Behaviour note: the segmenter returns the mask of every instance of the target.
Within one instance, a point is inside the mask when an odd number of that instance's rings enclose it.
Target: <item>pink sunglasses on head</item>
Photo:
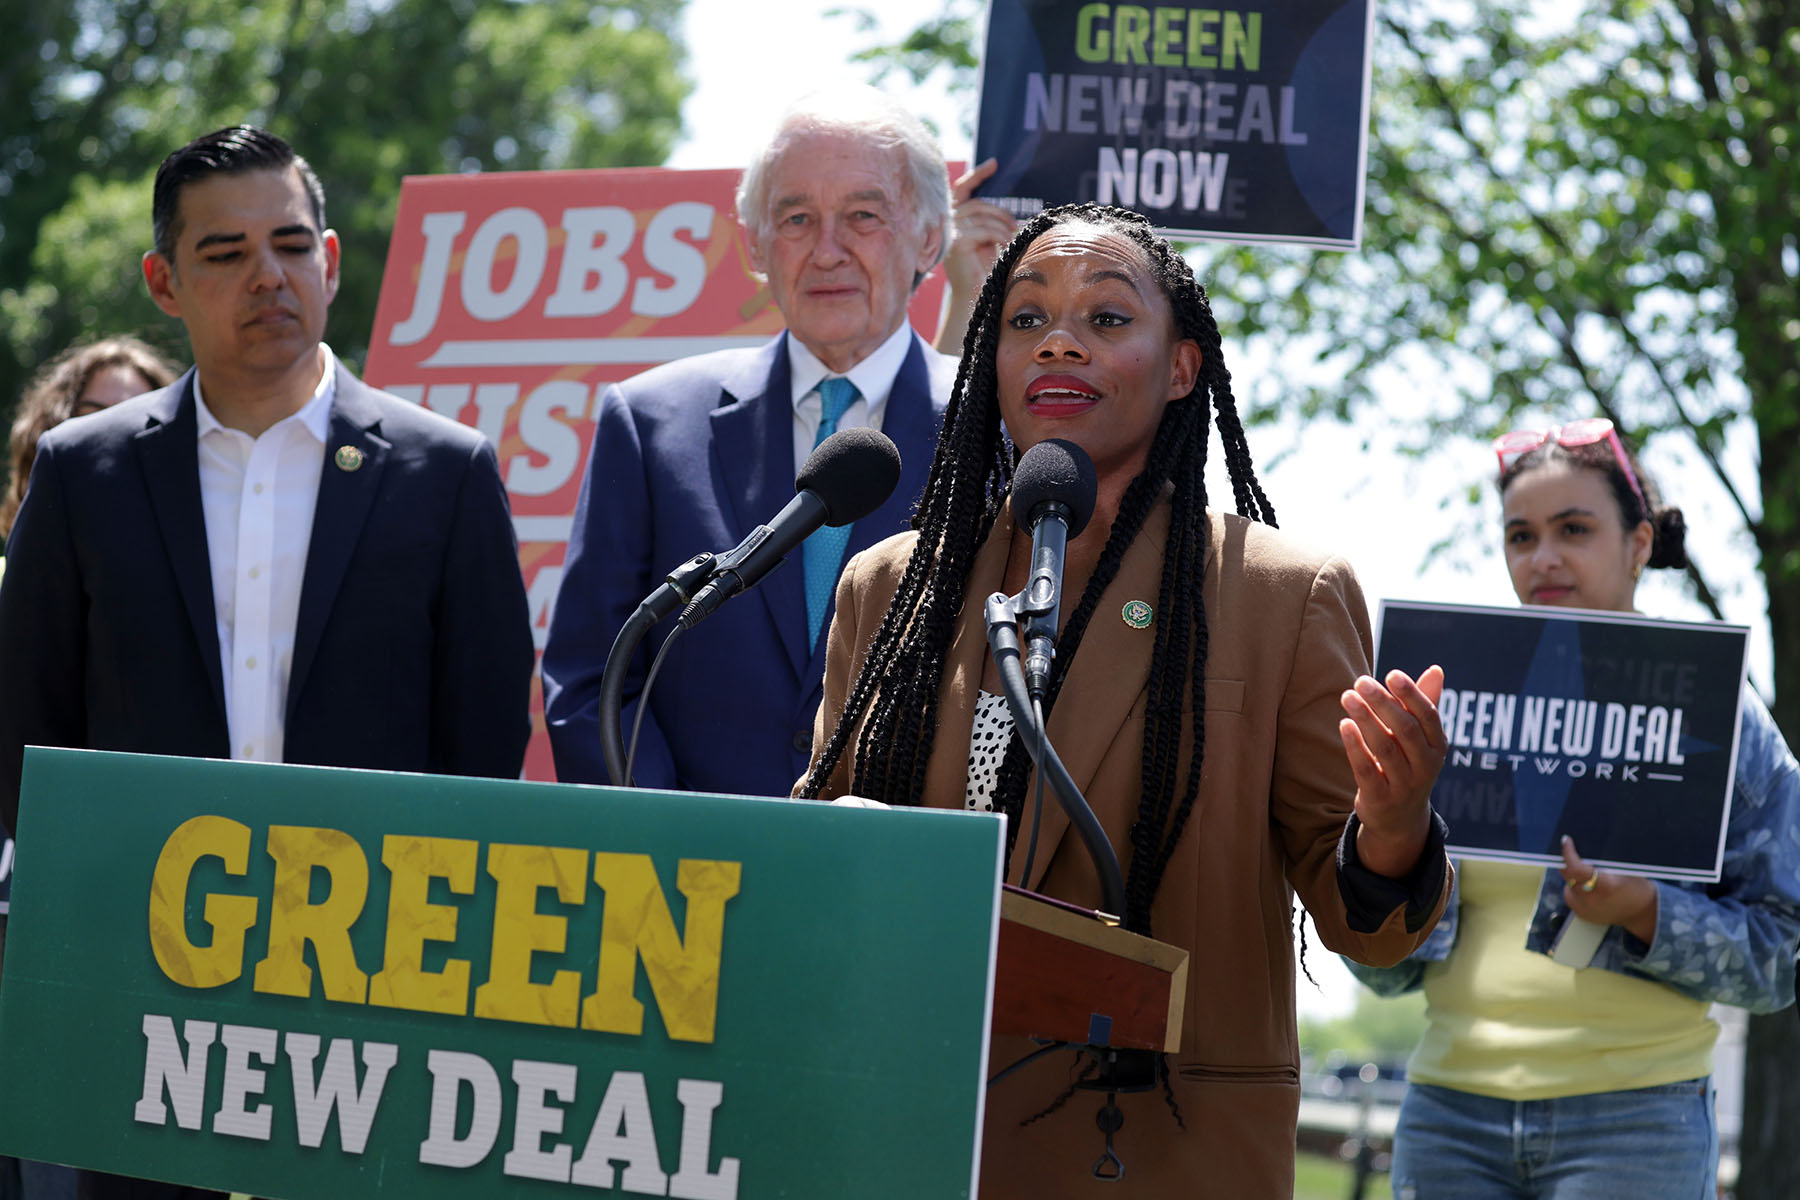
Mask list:
[[[1608,443],[1646,517],[1650,515],[1650,507],[1612,422],[1606,418],[1586,418],[1546,430],[1523,430],[1504,433],[1494,440],[1493,447],[1499,460],[1502,476],[1516,459],[1552,441],[1566,448],[1589,445],[1604,441]]]

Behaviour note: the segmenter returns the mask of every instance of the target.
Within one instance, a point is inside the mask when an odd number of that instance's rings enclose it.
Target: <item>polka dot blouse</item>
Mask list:
[[[984,690],[979,692],[972,726],[965,807],[970,811],[989,812],[994,810],[993,797],[999,770],[1014,727],[1012,716],[1003,696],[989,693]]]

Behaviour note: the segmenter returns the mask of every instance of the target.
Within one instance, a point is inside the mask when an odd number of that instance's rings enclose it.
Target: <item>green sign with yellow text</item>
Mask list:
[[[0,997],[0,1153],[273,1197],[378,1194],[486,1197],[602,1193],[700,1198],[971,1196],[978,1149],[1001,854],[1000,820],[956,812],[850,809],[797,802],[39,749],[27,753],[19,861]]]

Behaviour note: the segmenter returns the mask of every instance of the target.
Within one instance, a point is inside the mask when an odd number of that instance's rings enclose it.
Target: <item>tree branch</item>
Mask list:
[[[1454,98],[1430,66],[1408,30],[1387,16],[1383,22],[1398,35],[1414,58],[1419,77],[1425,82],[1451,131],[1468,150],[1474,166],[1516,199],[1527,218],[1558,255],[1568,258],[1577,253],[1567,238],[1547,217],[1526,203],[1522,189],[1494,165],[1492,154],[1469,132]],[[1675,382],[1671,379],[1667,365],[1642,342],[1622,309],[1610,301],[1592,311],[1612,324],[1625,345],[1651,370],[1675,414],[1747,527],[1754,533],[1759,525],[1715,450],[1699,436],[1699,423],[1690,413]],[[1549,265],[1514,256],[1534,273]],[[1448,218],[1448,208],[1433,199],[1426,201]],[[1628,427],[1613,411],[1607,414],[1621,428]],[[1459,230],[1465,240],[1474,240],[1475,235]],[[1559,311],[1558,316],[1565,326],[1572,324]]]

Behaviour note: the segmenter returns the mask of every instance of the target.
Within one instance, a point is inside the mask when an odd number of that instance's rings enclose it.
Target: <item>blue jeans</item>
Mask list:
[[[1718,1142],[1710,1077],[1662,1086],[1518,1103],[1425,1084],[1410,1084],[1403,1101],[1396,1131],[1391,1178],[1395,1200],[1702,1200],[1715,1200]]]

